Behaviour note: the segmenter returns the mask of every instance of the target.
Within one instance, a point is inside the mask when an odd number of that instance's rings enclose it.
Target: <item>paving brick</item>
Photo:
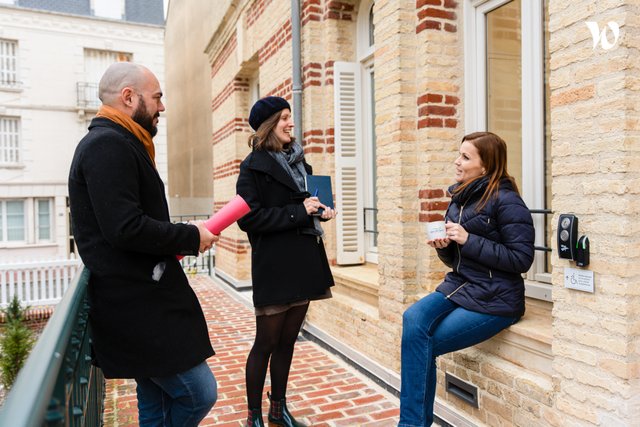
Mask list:
[[[291,411],[303,421],[316,427],[363,426],[392,426],[397,424],[399,415],[399,400],[325,349],[301,338],[297,344],[291,369],[288,393],[288,404]],[[254,336],[254,318],[252,310],[236,300],[220,284],[205,276],[197,276],[189,279],[199,298],[208,323],[211,339],[217,354],[207,361],[217,379],[219,396],[216,405],[202,422],[200,426],[242,427],[246,418],[246,400],[244,382],[244,367]],[[104,426],[132,427],[137,425],[137,403],[134,380],[107,380]],[[267,414],[268,408],[266,393],[271,388],[267,374],[263,412]]]

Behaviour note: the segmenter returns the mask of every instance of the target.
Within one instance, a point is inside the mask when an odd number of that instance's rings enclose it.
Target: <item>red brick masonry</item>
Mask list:
[[[304,340],[297,343],[290,378],[288,394],[289,407],[293,414],[311,425],[321,427],[353,426],[388,427],[397,425],[399,413],[398,399],[386,392],[341,360],[315,343]],[[199,276],[189,279],[200,300],[208,322],[211,339],[217,354],[208,361],[218,381],[219,400],[201,426],[242,426],[246,416],[246,400],[244,388],[244,366],[254,333],[254,319],[252,310],[231,296],[217,283],[205,276]],[[108,380],[105,414],[105,426],[137,426],[135,382],[131,380]],[[267,374],[263,412],[268,411],[266,392],[269,388]]]

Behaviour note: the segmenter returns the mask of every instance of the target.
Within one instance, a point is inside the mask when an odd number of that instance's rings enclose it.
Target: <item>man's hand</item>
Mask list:
[[[213,245],[213,244],[219,240],[219,236],[212,234],[205,226],[205,221],[201,220],[192,220],[194,221],[189,221],[189,223],[197,226],[199,231],[200,243],[199,252],[203,253],[210,249]]]

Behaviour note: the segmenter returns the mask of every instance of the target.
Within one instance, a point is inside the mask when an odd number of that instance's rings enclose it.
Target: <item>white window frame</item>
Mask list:
[[[357,30],[357,50],[361,73],[361,95],[362,121],[361,125],[362,131],[362,148],[364,199],[363,197],[364,206],[376,208],[376,186],[374,173],[376,160],[373,156],[373,134],[372,129],[374,125],[372,118],[375,99],[372,99],[371,76],[375,71],[374,57],[375,45],[370,44],[371,11],[374,5],[374,0],[361,1],[358,15]],[[364,239],[365,261],[378,264],[378,248],[376,244],[375,234],[364,232]],[[372,229],[371,219],[376,215],[363,212],[366,217],[365,223],[368,229]]]
[[[530,209],[540,209],[544,207],[545,197],[544,152],[545,139],[544,132],[544,64],[543,41],[543,0],[521,0],[521,73],[522,89],[522,197]],[[487,130],[486,84],[486,14],[513,0],[467,0],[464,4],[465,34],[464,44],[465,54],[465,133]],[[544,272],[545,253],[537,250],[533,266],[527,274],[526,296],[551,301],[551,274]],[[544,246],[545,236],[545,217],[534,213],[533,218],[536,231],[536,246]]]
[[[17,40],[6,39],[0,38],[0,88],[5,89],[19,89],[20,85],[19,76],[19,48]],[[13,50],[13,54],[9,55],[8,50]]]
[[[37,243],[48,243],[54,241],[54,225],[53,221],[54,217],[53,213],[54,205],[52,198],[35,198],[34,201],[34,220],[35,224],[34,228],[35,234],[34,232],[35,238]],[[48,202],[48,219],[49,237],[45,239],[40,236],[40,203],[41,201]]]
[[[21,130],[21,122],[19,117],[4,116],[0,116],[0,167],[11,167],[20,166],[22,157]],[[9,123],[13,123],[14,130],[10,130],[10,127]],[[13,146],[14,142],[16,146]]]

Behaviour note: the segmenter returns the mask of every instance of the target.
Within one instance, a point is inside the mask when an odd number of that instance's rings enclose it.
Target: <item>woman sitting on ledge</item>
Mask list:
[[[435,291],[420,300],[406,310],[403,316],[401,387],[401,410],[399,427],[432,425],[436,383],[436,356],[466,348],[486,340],[518,321],[525,312],[523,275],[531,266],[534,256],[534,228],[530,212],[518,193],[515,181],[507,172],[507,145],[499,136],[489,132],[476,132],[463,138],[455,164],[455,184],[449,188],[452,199],[445,216],[446,237],[427,241],[428,245],[436,249],[440,259],[452,269]]]

